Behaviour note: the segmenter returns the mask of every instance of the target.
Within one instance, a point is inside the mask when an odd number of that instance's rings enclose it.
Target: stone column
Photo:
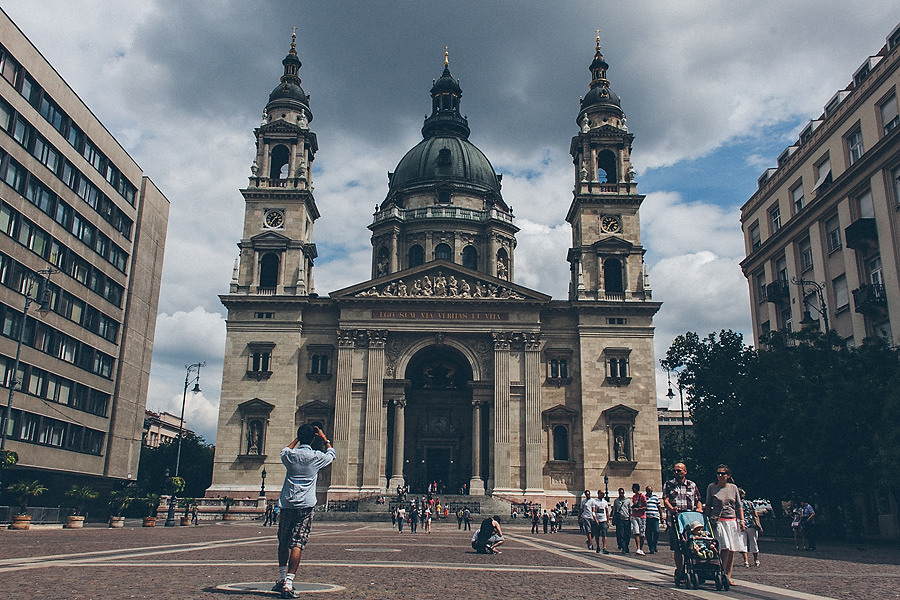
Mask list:
[[[541,334],[537,333],[528,333],[524,335],[525,347],[525,428],[524,435],[526,468],[525,475],[525,494],[543,495],[542,468],[541,419],[541,408],[540,386],[541,382],[540,365]]]
[[[405,446],[405,412],[406,400],[401,398],[393,399],[394,409],[394,431],[393,450],[392,475],[388,487],[388,491],[395,490],[398,486],[405,485],[404,474]]]
[[[472,428],[472,472],[469,487],[469,494],[481,496],[485,494],[484,482],[481,477],[481,450],[482,442],[481,438],[482,424],[482,408],[485,402],[476,399],[472,401],[473,411]]]
[[[391,235],[390,262],[390,273],[394,273],[400,270],[398,238],[398,231],[394,230]]]
[[[334,431],[332,437],[336,453],[336,458],[332,464],[331,483],[331,491],[345,491],[349,483],[349,445],[351,421],[351,380],[352,374],[351,367],[352,353],[356,332],[352,330],[338,330],[338,346],[337,363],[335,371],[336,387],[334,417]]]
[[[385,361],[384,352],[387,332],[382,330],[368,330],[367,334],[368,340],[368,356],[366,402],[364,431],[363,474],[363,488],[367,491],[373,491],[379,489],[379,474],[381,470],[381,434],[383,385]]]
[[[493,333],[494,347],[494,405],[493,418],[494,432],[493,455],[493,466],[494,492],[512,493],[511,480],[510,415],[509,411],[510,393],[510,349],[512,334],[507,332]]]

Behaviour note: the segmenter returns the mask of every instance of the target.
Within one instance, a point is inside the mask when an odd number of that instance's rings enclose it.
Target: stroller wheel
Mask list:
[[[716,590],[722,590],[723,586],[723,578],[721,574],[716,572],[715,577],[715,582]]]
[[[696,573],[692,572],[690,575],[690,583],[691,587],[695,590],[699,588],[699,579]]]
[[[724,574],[720,577],[722,578],[723,588],[724,591],[729,591],[730,587],[731,587],[727,577]]]

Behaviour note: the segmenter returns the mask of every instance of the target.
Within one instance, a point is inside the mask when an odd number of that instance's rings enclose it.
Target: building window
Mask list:
[[[861,129],[858,127],[846,137],[846,142],[849,160],[850,165],[854,164],[862,155],[864,152]]]
[[[462,266],[472,270],[477,270],[478,266],[478,253],[476,247],[469,245],[462,250]]]
[[[757,296],[757,302],[765,302],[767,298],[767,284],[764,270],[759,270],[754,276],[756,284]]]
[[[782,224],[780,212],[780,207],[776,204],[769,212],[771,226],[771,230],[773,234],[781,228]]]
[[[607,325],[627,325],[627,318],[619,317],[607,317]]]
[[[280,264],[280,260],[278,255],[274,253],[267,253],[260,259],[260,272],[259,287],[274,290],[278,282],[278,273]]]
[[[791,308],[784,309],[781,314],[781,330],[788,332],[793,332],[792,323],[792,319]]]
[[[882,262],[879,254],[866,261],[866,266],[867,279],[870,284],[882,286],[884,283]]]
[[[859,218],[865,218],[874,219],[875,217],[873,198],[870,190],[868,190],[856,198]]]
[[[329,345],[308,345],[307,350],[309,357],[308,364],[307,379],[318,382],[327,380],[332,377],[332,358],[334,350],[333,346]]]
[[[449,245],[445,243],[440,243],[435,249],[435,259],[438,260],[452,261],[452,250]]]
[[[833,280],[833,294],[834,292],[836,310],[841,311],[849,306],[849,294],[847,282],[845,275],[840,275]]]
[[[255,314],[255,318],[258,319],[273,319],[274,317],[274,312],[256,312]]]
[[[563,425],[557,425],[552,429],[553,443],[553,461],[569,461],[569,437],[567,427]]]
[[[269,179],[286,179],[288,176],[290,150],[286,146],[279,144],[272,149],[270,159],[270,170]]]
[[[795,214],[800,212],[804,208],[805,204],[802,182],[795,186],[797,187],[792,188],[790,192]]]
[[[761,239],[760,228],[758,223],[754,223],[750,228],[749,232],[751,244],[751,250],[757,250],[761,245]]]
[[[408,255],[408,267],[410,268],[418,266],[424,264],[424,248],[420,245],[417,244],[412,246],[409,250]]]
[[[898,106],[896,94],[892,93],[879,107],[880,110],[883,134],[886,135],[900,123],[900,115],[898,115]]]
[[[560,348],[549,348],[545,350],[545,357],[547,372],[546,374],[548,382],[558,386],[569,384],[572,380],[569,371],[569,362],[573,353],[570,349]]]
[[[788,275],[786,258],[782,256],[775,261],[774,267],[775,279],[777,280],[788,281]]]
[[[610,258],[603,262],[604,289],[609,300],[609,294],[624,294],[623,270],[621,261],[615,258]]]
[[[241,417],[241,436],[238,451],[239,458],[243,460],[256,460],[265,459],[266,453],[267,431],[270,413],[275,406],[257,398],[238,404],[237,410]]]
[[[896,205],[900,205],[900,167],[895,167],[891,172],[892,188],[894,196],[894,201]]]
[[[830,253],[835,251],[841,249],[842,245],[841,241],[839,220],[837,215],[836,215],[825,221],[825,227],[828,251]]]
[[[272,375],[272,352],[276,344],[269,342],[251,342],[248,346],[248,364],[247,375],[258,380],[267,379]]]
[[[606,376],[606,382],[610,384],[618,386],[627,385],[632,381],[629,363],[629,357],[631,350],[627,348],[608,348],[604,350],[606,367],[607,371]]]
[[[824,159],[816,165],[817,178],[813,189],[817,192],[825,190],[831,183],[832,179],[832,175],[830,163],[830,159],[827,155]]]
[[[807,271],[813,267],[813,258],[810,239],[806,238],[799,243],[799,255],[801,271]]]

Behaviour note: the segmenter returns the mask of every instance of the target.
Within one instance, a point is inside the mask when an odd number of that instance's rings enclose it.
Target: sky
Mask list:
[[[4,0],[2,7],[169,199],[171,206],[147,408],[180,414],[186,365],[205,361],[200,377],[201,394],[187,396],[185,424],[214,443],[225,343],[225,310],[217,296],[228,292],[244,215],[240,189],[246,186],[255,152],[253,136],[269,94],[278,83],[294,26],[304,91],[309,93],[319,147],[312,174],[320,217],[313,230],[319,256],[312,272],[320,295],[369,279],[371,245],[367,226],[387,191],[387,174],[419,139],[423,117],[430,112],[429,88],[442,71],[445,46],[449,47],[451,72],[463,89],[461,112],[468,117],[472,140],[503,175],[503,197],[517,215],[516,283],[565,300],[571,230],[565,221],[575,175],[568,151],[581,98],[588,90],[597,27],[613,91],[620,95],[634,141],[632,159],[642,195],[641,232],[654,300],[664,302],[655,319],[655,358],[660,359],[677,334],[733,329],[751,341],[748,287],[739,266],[745,250],[739,223],[740,206],[755,192],[757,179],[864,62],[879,50],[900,19],[897,0],[861,0],[852,4],[809,0],[760,0],[750,3],[686,0],[582,1],[480,0],[332,2],[241,0]],[[659,404],[666,405],[666,373],[656,376]]]

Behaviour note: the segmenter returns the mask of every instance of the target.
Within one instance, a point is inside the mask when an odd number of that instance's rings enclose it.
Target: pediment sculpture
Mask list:
[[[463,277],[458,277],[451,273],[449,277],[444,275],[442,270],[432,276],[426,275],[418,277],[407,282],[402,279],[371,287],[355,294],[355,297],[416,297],[496,299],[526,300],[525,296],[508,287],[478,280],[471,282]]]

